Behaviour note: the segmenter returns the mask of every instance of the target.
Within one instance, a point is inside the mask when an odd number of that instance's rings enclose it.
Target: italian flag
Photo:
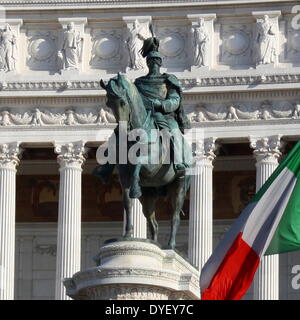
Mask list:
[[[293,149],[258,192],[250,203],[236,220],[230,229],[222,239],[201,271],[200,282],[202,300],[237,300],[242,298],[250,286],[260,262],[261,256],[300,250],[300,140]]]

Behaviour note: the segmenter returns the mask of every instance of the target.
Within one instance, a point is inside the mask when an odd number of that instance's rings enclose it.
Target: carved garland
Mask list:
[[[42,126],[52,126],[50,125],[60,126],[69,125],[67,126],[78,125],[100,125],[104,124],[115,123],[115,119],[110,110],[108,110],[105,108],[101,108],[98,114],[90,112],[88,113],[79,113],[72,110],[68,110],[62,113],[54,113],[47,111],[42,111],[37,108],[34,112],[16,113],[10,112],[6,110],[0,112],[0,126],[4,127],[13,126],[31,126],[35,127]]]
[[[300,102],[289,103],[289,105],[283,105],[275,108],[270,101],[265,101],[260,104],[261,105],[248,107],[241,104],[235,104],[223,105],[217,108],[210,108],[202,104],[197,105],[192,112],[188,114],[189,117],[192,122],[214,122],[218,121],[220,122],[229,121],[229,122],[253,120],[258,121],[265,120],[288,119],[293,120],[300,119]]]
[[[186,111],[189,118],[193,123],[200,123],[204,124],[212,122],[229,122],[233,123],[238,122],[246,122],[253,121],[258,122],[272,120],[300,120],[300,102],[298,101],[274,107],[270,101],[265,101],[257,105],[247,106],[240,104],[223,104],[217,108],[209,105],[199,104],[194,107],[186,107]],[[0,127],[21,126],[37,127],[46,126],[68,126],[91,125],[105,125],[117,123],[110,109],[103,106],[99,111],[83,112],[78,112],[68,109],[62,112],[52,112],[48,110],[42,111],[37,108],[33,111],[19,112],[8,111],[7,108],[0,112]]]

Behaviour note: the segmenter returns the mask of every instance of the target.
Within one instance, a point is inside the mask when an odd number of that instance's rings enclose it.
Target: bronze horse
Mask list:
[[[142,205],[143,213],[147,220],[152,241],[157,242],[158,232],[158,224],[156,220],[155,213],[156,202],[162,195],[169,198],[172,206],[172,215],[171,232],[168,244],[168,248],[174,249],[176,244],[176,235],[180,222],[180,215],[186,194],[190,186],[190,175],[184,174],[176,172],[173,162],[163,163],[164,154],[162,145],[159,138],[152,146],[159,155],[160,161],[156,164],[142,164],[140,176],[140,184],[142,187],[142,195],[139,199]],[[155,124],[149,113],[146,109],[142,99],[135,85],[123,76],[119,74],[116,78],[111,79],[106,85],[102,80],[100,85],[107,91],[107,105],[112,111],[118,123],[121,121],[127,122],[130,130],[137,129],[143,129],[147,134],[156,128]],[[132,201],[134,200],[129,197],[131,180],[134,168],[133,164],[123,164],[117,163],[117,167],[123,194],[123,203],[126,214],[126,218],[125,237],[132,237],[133,233],[132,216]],[[184,144],[184,156],[191,161],[192,155],[192,151],[185,141]]]

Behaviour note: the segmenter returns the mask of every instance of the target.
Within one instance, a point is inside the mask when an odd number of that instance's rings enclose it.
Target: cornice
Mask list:
[[[62,107],[71,106],[76,109],[76,106],[93,108],[95,107],[104,106],[106,99],[104,91],[98,90],[94,90],[92,96],[90,91],[82,91],[78,93],[82,94],[77,96],[71,95],[72,91],[70,91],[70,95],[66,96],[61,96],[53,92],[46,95],[43,94],[31,96],[20,95],[6,96],[1,93],[0,100],[0,107],[2,111],[5,108],[26,108],[43,107],[47,108],[52,107]],[[281,99],[283,98],[300,100],[300,89],[293,89],[276,89],[252,91],[241,91],[233,92],[229,90],[220,92],[216,90],[211,92],[191,92],[187,90],[183,90],[183,103],[186,105],[192,105],[200,103],[211,103],[215,102],[257,100]]]
[[[283,89],[279,89],[277,90],[272,90],[250,91],[244,91],[230,92],[232,91],[224,92],[198,93],[190,93],[186,92],[184,96],[184,102],[189,102],[191,103],[195,101],[210,102],[226,101],[247,100],[254,100],[269,99],[273,98],[273,99],[285,97],[283,98],[300,98],[300,89],[291,89],[287,90]]]
[[[277,126],[284,125],[300,125],[300,121],[299,119],[295,119],[281,118],[283,119],[262,120],[264,119],[254,120],[244,120],[235,122],[225,121],[219,121],[203,123],[202,121],[201,125],[195,123],[194,122],[193,127],[200,127],[204,129],[207,128],[225,128],[232,127],[238,128],[245,127],[246,131],[246,127],[253,126],[263,126],[270,125],[274,126],[279,125]]]
[[[25,0],[1,0],[1,5],[6,7],[7,10],[41,10],[41,5],[44,10],[67,10],[86,9],[90,10],[94,9],[127,8],[152,8],[197,7],[203,8],[212,6],[217,7],[232,6],[249,6],[249,0],[191,0],[187,1],[177,0],[129,0],[131,1],[123,0],[105,0],[103,1],[95,0]],[[297,3],[297,0],[251,0],[251,5],[275,5],[279,3],[283,5],[285,3]]]
[[[182,87],[185,92],[190,92],[191,89],[201,89],[201,92],[205,93],[206,87],[208,92],[213,88],[217,89],[216,91],[224,90],[225,87],[228,87],[228,91],[232,91],[233,87],[235,89],[240,86],[249,87],[248,90],[252,87],[256,90],[260,90],[262,86],[271,85],[277,85],[276,90],[281,89],[279,85],[283,85],[292,84],[300,84],[300,73],[286,73],[284,74],[258,75],[221,76],[216,76],[197,78],[181,78],[180,81]],[[104,95],[104,91],[101,88],[100,84],[98,80],[74,80],[76,81],[68,80],[45,81],[0,81],[0,90],[2,93],[9,92],[25,92],[38,91],[39,93],[46,92],[55,92],[59,94],[74,90],[75,91],[85,91],[88,93],[89,91],[98,90],[100,95]]]

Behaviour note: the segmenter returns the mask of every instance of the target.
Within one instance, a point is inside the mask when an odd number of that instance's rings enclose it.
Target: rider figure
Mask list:
[[[181,89],[178,79],[174,75],[166,74],[167,73],[161,74],[160,69],[162,65],[162,57],[158,50],[158,40],[155,38],[150,38],[144,41],[144,45],[141,51],[146,60],[149,71],[147,75],[139,78],[135,80],[135,84],[138,90],[141,95],[146,109],[152,111],[153,113],[154,120],[160,130],[167,129],[170,133],[172,130],[171,144],[174,162],[174,154],[180,150],[178,144],[183,142],[181,132],[183,133],[185,128],[186,129],[190,128],[190,123],[183,111]],[[139,198],[141,195],[141,191],[139,183],[139,176],[141,165],[137,164],[135,168],[131,187],[130,196],[132,198]],[[183,162],[175,165],[175,170],[183,175],[185,174],[185,169],[188,165]]]
[[[147,75],[139,78],[135,80],[135,84],[142,97],[145,107],[149,111],[151,111],[155,122],[159,129],[167,129],[170,133],[172,130],[171,141],[173,156],[173,162],[176,149],[177,140],[182,143],[182,137],[181,133],[186,129],[190,128],[190,123],[183,110],[181,88],[178,80],[174,75],[166,74],[167,73],[161,74],[160,69],[162,65],[162,57],[158,50],[159,43],[158,39],[152,37],[144,41],[144,45],[141,51],[146,60],[149,71]],[[139,185],[141,164],[137,164],[134,169],[133,177],[130,190],[130,198],[139,198],[142,194],[140,184]],[[183,162],[175,165],[175,170],[183,175],[185,174],[185,168],[189,166]],[[94,174],[101,175],[99,171]],[[105,165],[103,169],[105,172]]]

